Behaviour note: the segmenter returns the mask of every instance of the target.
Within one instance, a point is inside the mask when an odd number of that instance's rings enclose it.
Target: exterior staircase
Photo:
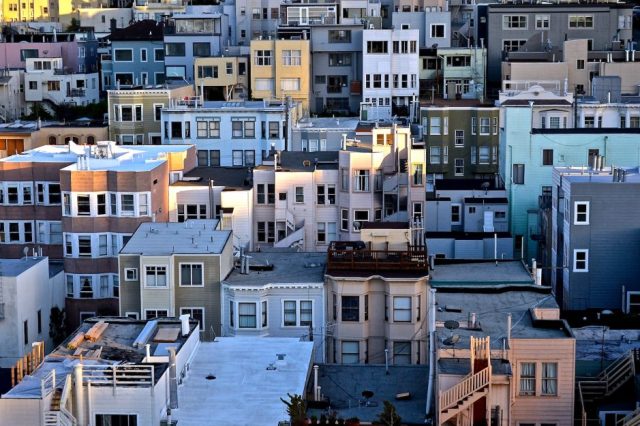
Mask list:
[[[447,390],[439,392],[438,401],[438,424],[441,425],[466,411],[482,398],[488,395],[490,391],[492,372],[490,356],[490,337],[478,338],[471,337],[470,351],[471,353],[471,373],[466,376],[463,380]],[[479,364],[475,361],[480,361],[480,364],[484,364],[484,367],[474,372],[474,366]],[[459,419],[454,423],[460,424]]]
[[[292,211],[287,208],[285,209],[276,209],[276,221],[283,219],[286,225],[286,230],[287,236],[273,244],[273,247],[280,248],[300,247],[304,247],[304,238],[305,234],[304,225],[304,220],[300,223],[296,223],[295,217]]]
[[[631,413],[626,416],[622,419],[621,419],[617,422],[617,426],[640,426],[640,407],[639,407]]]
[[[580,380],[577,387],[578,395],[581,406],[581,422],[582,426],[586,426],[591,419],[589,417],[588,409],[595,406],[594,402],[612,395],[636,375],[635,367],[636,357],[634,351],[630,351],[615,361],[594,378],[586,380]],[[640,425],[640,414],[635,423],[624,423],[624,425]]]
[[[44,412],[44,426],[78,426],[77,420],[75,418],[67,408],[69,404],[71,396],[70,395],[72,384],[71,374],[68,374],[65,380],[63,388],[54,388],[50,404],[50,409]]]

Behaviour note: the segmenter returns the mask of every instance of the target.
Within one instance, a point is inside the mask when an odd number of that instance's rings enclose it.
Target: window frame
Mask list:
[[[585,225],[590,225],[590,201],[574,201],[573,224],[578,226]],[[578,212],[579,206],[585,206],[587,210],[583,213]],[[579,220],[580,214],[585,216],[584,220]]]
[[[199,287],[201,288],[205,286],[205,277],[204,262],[179,262],[178,266],[179,282],[179,287],[197,288]],[[182,270],[183,267],[190,266],[191,268],[190,274],[191,282],[193,282],[193,266],[195,265],[200,266],[201,284],[193,284],[183,283]]]
[[[585,273],[589,272],[589,249],[573,249],[573,268],[572,272],[577,273]],[[584,262],[584,268],[578,268],[578,262]],[[578,259],[578,254],[584,254],[584,259]]]

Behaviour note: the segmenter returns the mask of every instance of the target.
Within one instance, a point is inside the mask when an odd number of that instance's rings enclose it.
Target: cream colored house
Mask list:
[[[294,100],[302,103],[303,111],[307,112],[309,108],[311,72],[310,41],[305,39],[297,40],[258,40],[251,40],[250,50],[251,54],[251,98],[256,99],[266,99],[290,97]]]
[[[195,58],[194,68],[195,84],[197,93],[206,101],[222,100],[227,101],[240,101],[247,100],[249,96],[248,62],[248,58],[244,56],[227,56],[225,57],[199,57]]]

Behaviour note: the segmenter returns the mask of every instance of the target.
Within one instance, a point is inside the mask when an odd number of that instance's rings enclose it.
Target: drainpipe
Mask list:
[[[169,406],[172,410],[178,408],[178,397],[177,382],[176,359],[176,348],[172,346],[173,347],[168,347],[170,368],[169,369],[169,392],[170,390]]]
[[[436,309],[435,294],[436,296],[436,289],[432,288],[429,291],[428,329],[429,335],[429,370],[428,383],[426,407],[426,415],[429,415],[432,410],[432,401],[434,397],[435,377],[435,366],[436,358],[435,337]]]

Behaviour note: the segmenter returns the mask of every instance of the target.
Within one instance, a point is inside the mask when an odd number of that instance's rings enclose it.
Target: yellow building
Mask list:
[[[241,57],[199,57],[195,59],[194,67],[194,71],[196,90],[198,95],[204,95],[204,101],[210,101],[222,100],[229,101],[240,101],[248,99],[249,94],[248,67],[248,58],[243,56]]]
[[[2,2],[3,6],[3,16],[4,22],[24,22],[42,20],[50,20],[52,13],[51,6],[56,7],[55,2],[53,2],[50,7],[49,0],[6,0]]]
[[[304,111],[308,111],[309,104],[311,73],[310,44],[309,40],[252,40],[250,45],[251,55],[251,75],[252,99],[282,98],[288,96],[301,103]]]

